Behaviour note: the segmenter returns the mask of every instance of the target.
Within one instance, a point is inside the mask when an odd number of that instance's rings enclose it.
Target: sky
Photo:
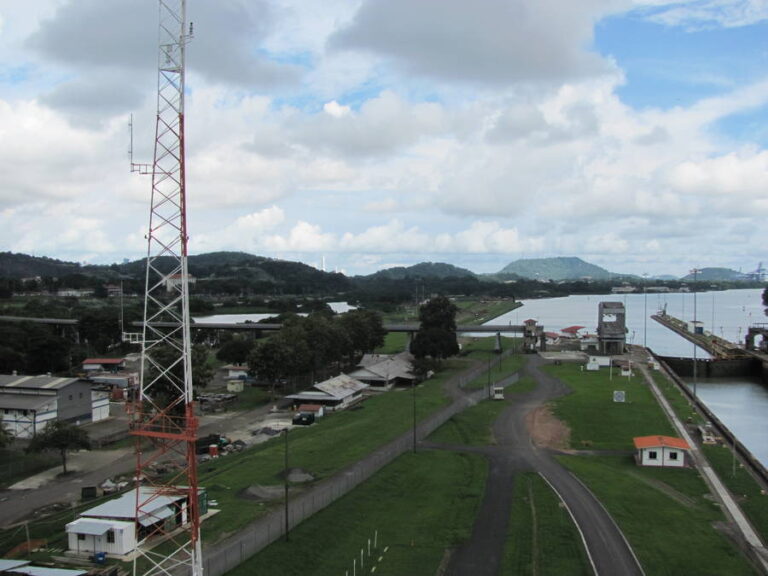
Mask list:
[[[617,273],[685,275],[692,267],[722,266],[751,273],[768,253],[768,0],[187,0],[188,19],[194,23],[194,37],[187,48],[185,129],[189,253],[231,250],[296,261],[352,275],[427,261],[446,262],[480,273],[496,272],[516,259],[575,255]],[[130,116],[135,162],[152,162],[157,98],[157,0],[0,0],[0,250],[101,265],[146,257],[151,178],[129,172]]]

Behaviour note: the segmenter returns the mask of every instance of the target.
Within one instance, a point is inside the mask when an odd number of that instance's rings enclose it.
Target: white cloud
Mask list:
[[[325,112],[331,116],[336,118],[340,118],[344,116],[349,114],[351,110],[349,106],[344,106],[340,105],[337,101],[333,100],[333,101],[326,103],[323,108]]]
[[[653,9],[647,17],[652,21],[669,26],[680,26],[690,30],[696,30],[717,27],[740,27],[752,25],[768,19],[768,3],[764,0],[634,0],[640,7]]]

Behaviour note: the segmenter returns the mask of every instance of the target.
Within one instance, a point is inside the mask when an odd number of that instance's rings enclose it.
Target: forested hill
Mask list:
[[[308,294],[319,293],[337,293],[350,289],[351,281],[342,274],[324,272],[302,263],[265,258],[240,252],[215,252],[188,257],[189,272],[196,280],[195,292],[225,293],[250,292]],[[127,292],[142,292],[146,265],[145,259],[120,264],[102,265],[86,265],[20,254],[0,253],[0,277],[11,281],[39,277],[42,282],[41,288],[50,289],[66,287],[82,288],[110,282],[123,282]],[[158,269],[170,271],[174,265],[172,258],[159,258],[155,264]]]
[[[500,271],[498,275],[510,275],[524,278],[544,281],[549,280],[559,281],[564,280],[575,280],[587,278],[594,280],[606,280],[614,276],[604,268],[588,263],[577,257],[556,257],[554,258],[522,259],[510,263]]]
[[[424,262],[408,267],[395,267],[382,270],[365,277],[371,279],[390,279],[394,280],[424,278],[446,278],[475,277],[475,274],[469,270],[445,263]]]

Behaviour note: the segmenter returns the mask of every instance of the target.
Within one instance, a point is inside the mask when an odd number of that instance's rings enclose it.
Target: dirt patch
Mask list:
[[[526,426],[534,445],[540,448],[546,448],[558,450],[565,450],[569,448],[570,436],[570,430],[566,424],[555,417],[548,405],[544,405],[536,408],[526,415]]]
[[[279,499],[283,497],[285,493],[285,489],[283,485],[262,486],[263,485],[252,485],[242,491],[239,496],[245,499],[261,501],[271,501]]]

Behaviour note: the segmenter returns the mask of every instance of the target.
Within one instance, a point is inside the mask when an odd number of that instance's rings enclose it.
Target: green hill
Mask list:
[[[397,280],[419,278],[448,278],[475,277],[475,274],[469,270],[445,263],[424,262],[408,267],[395,267],[379,271],[368,276],[370,278],[384,278]]]
[[[701,268],[696,275],[690,273],[679,279],[687,282],[700,281],[709,281],[711,282],[724,281],[735,282],[748,280],[743,273],[731,269],[718,267]]]
[[[500,271],[498,275],[513,275],[521,278],[558,281],[563,280],[574,280],[581,279],[604,280],[616,276],[601,267],[588,263],[577,257],[556,257],[552,258],[521,259],[510,263]]]

